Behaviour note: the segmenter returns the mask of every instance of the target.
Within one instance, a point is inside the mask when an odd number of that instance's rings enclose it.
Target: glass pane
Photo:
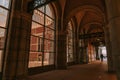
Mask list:
[[[44,52],[54,52],[54,42],[53,41],[45,40],[44,41]]]
[[[46,14],[52,18],[54,19],[54,17],[52,11],[52,7],[48,5],[46,5]]]
[[[29,67],[33,67],[42,66],[42,52],[30,52],[29,57]]]
[[[50,18],[47,16],[45,16],[45,26],[49,27],[53,29],[54,29],[54,21]]]
[[[48,40],[44,40],[44,52],[49,52],[50,48],[50,41]]]
[[[72,62],[73,60],[73,53],[68,53],[68,62]]]
[[[73,37],[72,32],[73,31],[68,30],[68,38],[72,38]]]
[[[44,24],[44,14],[37,10],[34,10],[33,20],[39,23]]]
[[[43,51],[43,46],[44,48],[43,43],[43,38],[39,38],[39,41],[38,46],[39,44],[38,48],[39,46],[38,51]]]
[[[47,28],[45,28],[45,38],[49,39],[54,40],[54,30]]]
[[[54,53],[50,53],[46,52],[45,54],[44,52],[44,60],[43,64],[46,65],[54,64]]]
[[[5,7],[8,8],[9,6],[10,0],[0,0],[0,5]]]
[[[43,37],[44,27],[41,25],[34,22],[32,22],[32,25],[31,34],[36,36]]]
[[[72,25],[71,21],[69,21],[68,26],[68,30],[72,30]]]
[[[5,27],[6,27],[6,23],[8,11],[2,8],[0,8],[0,26]]]
[[[69,21],[68,25],[68,29],[67,42],[67,46],[66,44],[67,48],[67,62],[72,62],[73,60],[73,38],[72,25],[71,21]]]
[[[0,28],[0,49],[3,49],[4,48],[5,36],[5,29]]]
[[[2,58],[3,54],[2,56],[2,50],[0,50],[0,73],[2,70],[2,60],[3,56]]]
[[[44,53],[44,58],[43,65],[49,65],[49,53],[47,52]]]
[[[71,53],[73,52],[73,47],[72,46],[68,46],[68,52]]]
[[[72,39],[68,39],[68,45],[73,45]]]
[[[30,47],[30,51],[38,51],[38,37],[31,36]]]
[[[52,41],[50,41],[50,47],[49,51],[51,52],[55,52],[54,49],[54,42]]]
[[[37,9],[44,13],[44,6],[39,8]]]
[[[50,53],[49,56],[50,60],[49,58],[49,62],[50,66],[52,64],[54,64],[54,53]]]

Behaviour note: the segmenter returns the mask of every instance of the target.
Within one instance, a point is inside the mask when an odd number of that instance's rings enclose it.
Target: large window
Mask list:
[[[4,43],[5,45],[6,31],[8,27],[7,28],[8,16],[9,12],[10,8],[10,6],[9,8],[10,2],[12,0],[0,0],[0,71],[1,73],[2,65],[3,55],[3,51],[5,46]]]
[[[47,6],[44,6],[35,10],[34,11],[32,22],[31,33],[31,40],[30,47],[29,62],[29,66],[28,66],[29,68],[34,67],[36,67],[48,65],[53,65],[54,63],[54,57],[55,53],[54,49],[55,41],[55,20],[52,8],[50,5],[45,5]]]
[[[67,37],[67,62],[73,62],[74,58],[73,60],[73,41],[74,37],[73,34],[74,36],[73,31],[73,26],[71,21],[69,21],[67,29],[68,32]]]

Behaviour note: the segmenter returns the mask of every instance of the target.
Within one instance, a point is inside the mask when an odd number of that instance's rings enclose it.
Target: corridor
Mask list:
[[[108,73],[107,70],[107,66],[106,62],[95,61],[97,62],[93,62],[89,64],[79,65],[71,66],[67,68],[69,69],[65,70],[56,70],[43,73],[31,76],[29,76],[28,80],[117,80],[115,74],[111,73]]]

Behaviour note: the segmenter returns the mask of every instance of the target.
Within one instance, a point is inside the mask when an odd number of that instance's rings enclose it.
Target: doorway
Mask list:
[[[106,62],[107,64],[107,55],[106,46],[100,46],[98,50],[99,58],[102,53],[103,55],[103,62]]]

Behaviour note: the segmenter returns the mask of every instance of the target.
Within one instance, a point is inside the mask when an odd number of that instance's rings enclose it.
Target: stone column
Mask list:
[[[87,51],[87,46],[85,46],[81,49],[83,49],[83,52],[81,57],[83,58],[81,58],[83,63],[88,63],[88,59],[89,61]]]
[[[95,46],[96,58],[96,60],[100,60],[98,52],[98,46]]]
[[[78,34],[76,29],[75,40],[75,44],[74,42],[75,46],[75,58],[76,64],[79,64],[80,62],[80,47],[79,43],[80,44],[79,38],[79,34]]]
[[[79,57],[81,65],[84,61],[83,62],[84,58],[84,44],[83,40],[81,40],[81,44],[79,48],[79,52],[80,56]]]
[[[76,63],[79,64],[80,62],[80,53],[81,55],[80,47],[79,42],[80,44],[79,39],[77,39],[75,43],[76,43],[76,50],[75,48],[76,52]]]
[[[30,39],[31,27],[31,23],[32,17],[31,17],[32,15],[28,13],[27,12],[27,2],[28,4],[27,0],[13,0],[11,12],[9,26],[8,34],[7,39],[6,49],[4,62],[3,75],[3,79],[1,80],[25,80],[25,78],[27,78],[28,62],[29,53]]]
[[[106,0],[106,4],[108,16],[108,25],[106,26],[109,26],[110,32],[110,40],[112,48],[113,60],[114,65],[115,63],[115,69],[117,74],[118,80],[120,80],[120,63],[119,65],[120,59],[120,36],[119,38],[120,34],[120,0]]]
[[[57,69],[66,69],[67,67],[67,59],[66,46],[66,32],[64,31],[59,31],[58,34],[58,41],[57,46],[58,44],[57,53]]]
[[[88,63],[89,61],[89,57],[87,49],[88,51],[88,40],[85,40],[84,38],[84,54],[83,52],[84,56],[84,63]],[[91,52],[90,51],[90,53],[91,53]]]
[[[108,68],[108,72],[113,72],[114,70],[113,57],[112,51],[111,47],[112,49],[110,39],[109,29],[106,25],[105,30],[105,39],[106,47],[107,51],[106,49],[107,53],[107,60]]]

